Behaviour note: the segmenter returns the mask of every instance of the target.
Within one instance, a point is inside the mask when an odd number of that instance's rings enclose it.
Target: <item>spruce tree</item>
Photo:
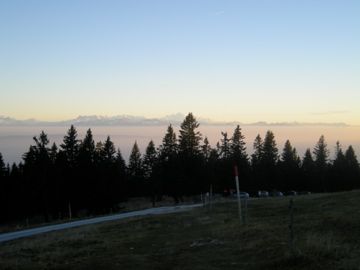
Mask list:
[[[180,127],[179,146],[179,161],[178,168],[177,172],[179,173],[179,186],[178,188],[183,195],[197,194],[203,190],[206,186],[204,177],[203,168],[203,158],[201,154],[201,149],[200,144],[202,137],[199,131],[197,131],[199,124],[193,114],[189,113],[185,118]]]
[[[44,216],[46,223],[49,219],[49,210],[52,192],[51,191],[54,182],[50,179],[51,171],[51,162],[49,154],[50,150],[48,146],[49,140],[46,133],[43,130],[38,137],[33,137],[35,144],[34,146],[30,146],[29,152],[24,155],[25,167],[25,176],[28,182],[31,183],[30,192],[29,196],[32,204],[32,209],[41,209],[42,213]]]
[[[125,177],[127,168],[126,165],[125,161],[120,150],[121,149],[118,149],[116,155],[115,162],[116,160],[116,165],[118,170],[118,174]]]
[[[111,141],[110,136],[107,136],[107,138],[104,144],[102,150],[102,152],[101,156],[103,157],[103,161],[107,162],[108,163],[114,163],[115,159],[116,150],[115,149],[114,143]]]
[[[115,161],[116,173],[116,184],[115,189],[119,195],[118,200],[118,201],[122,201],[126,199],[129,195],[128,196],[127,183],[127,169],[125,161],[120,150],[121,149],[118,149],[116,155]]]
[[[5,165],[2,154],[0,152],[0,213],[1,211],[0,220],[0,224],[4,224],[9,218],[11,212],[15,212],[14,206],[10,203],[11,189],[9,185],[9,181],[5,178],[5,169],[6,171]]]
[[[139,148],[136,141],[135,141],[134,145],[133,145],[129,159],[129,163],[128,167],[130,179],[130,188],[131,192],[130,192],[132,196],[143,196],[145,191],[144,183],[142,162],[141,155]]]
[[[201,133],[195,130],[199,127],[199,124],[196,119],[191,112],[185,118],[180,127],[179,146],[180,153],[184,156],[185,156],[189,157],[198,155],[200,152],[200,142],[202,138]]]
[[[203,145],[201,147],[201,151],[203,156],[205,160],[206,163],[208,161],[210,157],[211,151],[212,150],[209,142],[207,137],[205,137],[203,143]]]
[[[308,147],[307,150],[305,152],[304,157],[302,163],[302,167],[304,171],[309,171],[309,172],[313,170],[315,164],[312,156],[311,151]]]
[[[129,164],[128,168],[129,168],[130,175],[135,176],[133,175],[138,175],[141,171],[142,165],[141,154],[137,143],[136,140],[132,148],[131,153],[129,157]]]
[[[52,147],[50,149],[49,156],[52,163],[53,164],[55,164],[58,153],[58,148],[56,144],[57,143],[53,143]]]
[[[259,163],[255,166],[255,170],[258,170],[257,174],[260,181],[259,183],[261,188],[272,189],[278,189],[280,184],[278,181],[277,172],[278,151],[275,140],[275,137],[272,131],[267,131],[264,141],[261,145],[260,137],[256,139],[254,145],[256,146],[255,153],[255,157],[259,156],[260,160],[254,160]]]
[[[327,145],[325,141],[324,135],[321,135],[314,149],[313,153],[315,157],[315,165],[316,165],[318,170],[325,170],[328,164],[329,149],[328,151],[327,146]]]
[[[153,169],[157,161],[157,153],[154,142],[151,140],[148,145],[146,149],[145,154],[143,158],[143,163],[144,175],[146,179],[149,179],[151,177]]]
[[[347,168],[346,172],[347,172],[346,176],[348,177],[350,184],[349,182],[349,187],[353,189],[354,188],[358,189],[359,187],[360,189],[360,170],[359,163],[355,154],[355,152],[351,144],[345,152],[345,159]]]
[[[70,168],[74,168],[76,165],[79,150],[80,142],[77,138],[77,131],[73,125],[72,124],[67,133],[68,134],[64,136],[63,142],[60,146],[62,150],[65,155],[67,163]]]
[[[237,125],[235,129],[231,138],[230,147],[230,159],[232,160],[233,164],[233,165],[237,165],[239,173],[239,178],[240,184],[242,188],[251,189],[251,183],[247,180],[249,180],[250,172],[250,166],[248,154],[246,153],[246,149],[245,136],[242,134],[241,129],[239,125]]]
[[[79,163],[80,163],[84,166],[91,166],[91,164],[93,164],[95,157],[95,144],[92,133],[91,129],[88,129],[86,133],[85,137],[82,141],[79,147]]]
[[[327,149],[327,145],[325,141],[325,139],[323,135],[321,135],[314,149],[313,153],[315,157],[315,165],[317,180],[318,178],[317,185],[317,190],[320,191],[324,191],[328,190],[329,186],[328,185],[325,181],[328,171],[328,162],[329,150]]]
[[[103,149],[104,145],[102,141],[100,141],[95,144],[95,153],[94,157],[95,161],[96,164],[100,164],[104,159],[103,154],[104,153]]]
[[[246,144],[244,140],[245,140],[245,136],[242,134],[241,129],[239,125],[238,124],[234,131],[232,138],[231,136],[230,149],[230,155],[232,158],[233,159],[237,161],[246,161],[247,163],[248,157],[246,151]]]
[[[335,168],[339,170],[344,170],[346,166],[346,160],[345,156],[343,152],[339,141],[336,142],[335,153],[335,158],[333,164],[333,168]]]
[[[71,214],[75,216],[77,215],[77,211],[82,207],[83,199],[80,194],[82,194],[83,187],[79,176],[78,165],[78,158],[80,142],[77,138],[77,131],[72,124],[64,137],[63,142],[60,146],[61,149],[59,155],[62,160],[63,166],[62,170],[63,180],[64,196],[67,202],[66,203],[71,210]],[[69,215],[70,217],[70,210]]]
[[[280,188],[283,189],[293,189],[297,190],[301,187],[299,174],[300,164],[300,158],[298,157],[296,149],[292,147],[292,145],[288,139],[285,143],[282,154],[281,155],[281,159],[278,164],[279,166],[279,170],[281,179]]]
[[[299,168],[301,161],[300,162],[300,157],[298,156],[296,148],[293,148],[289,140],[288,139],[285,143],[282,154],[281,155],[281,163],[285,164],[290,169],[295,169]]]
[[[230,138],[229,140],[227,132],[221,132],[222,138],[220,141],[221,142],[220,147],[220,157],[225,160],[228,160],[230,156]]]
[[[264,148],[264,144],[260,134],[258,134],[255,139],[253,145],[254,152],[253,153],[251,156],[251,162],[254,169],[258,167],[263,157]]]
[[[180,174],[179,170],[183,170],[178,165],[179,159],[178,155],[179,149],[175,132],[171,124],[170,124],[167,129],[166,133],[159,148],[159,176],[156,183],[156,192],[159,200],[164,193],[170,196],[173,196],[175,201],[177,201],[177,191],[178,193],[177,183],[179,182]]]
[[[5,175],[5,165],[2,154],[0,152],[0,177],[6,176]]]
[[[352,146],[350,145],[346,151],[345,154],[345,159],[347,164],[349,168],[352,168],[356,170],[359,170],[359,163],[355,154],[355,152]]]
[[[162,145],[159,148],[159,152],[161,160],[165,161],[175,157],[177,155],[178,151],[178,146],[177,142],[176,135],[173,128],[171,124],[170,124],[167,129],[167,131],[162,141]]]
[[[301,167],[302,175],[303,179],[301,189],[304,190],[309,190],[313,191],[315,190],[313,178],[314,180],[315,174],[314,176],[315,170],[315,164],[310,148],[307,148],[301,163]]]
[[[81,198],[81,202],[92,214],[98,207],[98,202],[100,195],[99,189],[101,174],[99,166],[100,163],[96,163],[95,160],[96,155],[95,148],[95,144],[92,133],[91,129],[88,129],[83,139],[79,145],[79,151],[77,161],[79,168],[79,176],[77,180],[82,189],[79,195]]]
[[[332,191],[344,190],[349,189],[351,185],[349,180],[346,176],[347,172],[346,160],[339,141],[336,142],[335,153],[335,158],[333,162],[330,166],[330,172],[328,182],[329,180],[329,189]]]
[[[263,146],[263,153],[262,162],[265,166],[270,167],[274,167],[276,164],[278,160],[278,150],[276,144],[275,137],[272,131],[267,131],[264,141]]]

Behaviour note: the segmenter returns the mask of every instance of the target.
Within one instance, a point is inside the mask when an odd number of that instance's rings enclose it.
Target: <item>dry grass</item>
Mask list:
[[[0,225],[0,233],[4,233],[33,228],[41,226],[50,225],[68,222],[82,219],[96,217],[94,216],[89,216],[87,210],[80,210],[77,217],[73,217],[70,221],[67,216],[62,219],[55,219],[45,223],[44,216],[35,216],[27,220],[18,221]],[[129,200],[119,203],[116,207],[119,211],[114,212],[109,208],[105,215],[122,213],[150,208],[153,206],[150,198],[137,197],[135,198],[130,198]],[[175,205],[174,199],[167,196],[163,196],[162,200],[155,203],[155,207],[170,206]],[[200,196],[190,196],[183,198],[183,203],[188,204],[201,203]]]
[[[288,241],[289,231],[288,198],[282,198],[251,200],[249,204],[247,225],[239,224],[236,202],[218,203],[212,209],[204,208],[182,213],[131,219],[94,225],[41,235],[34,237],[0,244],[0,269],[192,269],[331,269],[359,269],[360,263],[360,191],[342,193],[294,197],[295,207],[295,248],[293,254],[289,249]]]

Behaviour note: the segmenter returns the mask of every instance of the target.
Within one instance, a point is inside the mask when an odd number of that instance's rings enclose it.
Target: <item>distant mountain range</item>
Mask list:
[[[75,126],[85,126],[89,127],[94,126],[160,126],[172,124],[175,126],[179,126],[186,116],[178,112],[177,114],[170,115],[160,118],[148,118],[141,116],[122,115],[116,116],[99,116],[95,115],[87,116],[78,116],[77,118],[63,121],[42,121],[34,119],[19,120],[4,116],[0,116],[0,126],[69,126],[73,124]],[[231,125],[233,126],[238,124],[244,126],[321,126],[349,126],[344,123],[312,123],[290,122],[279,122],[275,123],[261,122],[263,121],[252,123],[243,123],[235,121],[229,122],[214,121],[210,119],[198,117],[197,120],[202,125]]]

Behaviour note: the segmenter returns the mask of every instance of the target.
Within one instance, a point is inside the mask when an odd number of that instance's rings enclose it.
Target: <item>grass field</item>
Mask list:
[[[343,269],[360,269],[360,191],[339,193],[301,196],[294,197],[294,249],[292,253],[289,247],[289,197],[277,198],[255,199],[248,202],[247,225],[240,224],[238,216],[236,201],[213,204],[212,209],[206,207],[182,213],[131,219],[88,226],[50,233],[0,244],[0,269],[190,269]]]

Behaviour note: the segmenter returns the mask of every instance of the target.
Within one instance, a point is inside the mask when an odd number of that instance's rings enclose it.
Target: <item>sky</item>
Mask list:
[[[180,112],[185,114],[189,112],[218,121],[266,122],[342,122],[351,125],[360,125],[360,1],[304,0],[261,0],[235,1],[169,0],[76,1],[1,0],[0,5],[0,115],[21,119],[56,120],[70,119],[82,115],[141,115],[147,117],[159,117]]]

